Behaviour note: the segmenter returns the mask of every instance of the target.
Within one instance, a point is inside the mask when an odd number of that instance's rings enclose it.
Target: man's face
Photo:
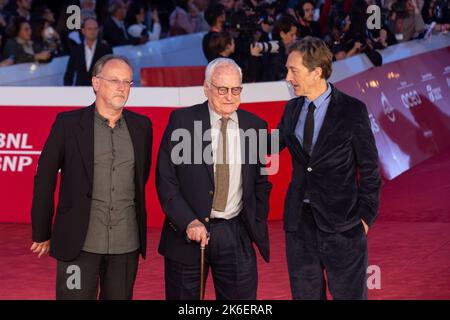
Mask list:
[[[109,108],[116,110],[122,109],[128,98],[130,90],[130,86],[124,83],[132,81],[132,70],[126,63],[118,59],[114,59],[107,62],[103,67],[102,71],[97,77],[93,77],[92,80],[93,87],[96,92],[96,99],[104,103]]]
[[[312,22],[313,20],[314,8],[312,4],[310,3],[306,3],[303,5],[304,15],[304,20],[306,20],[308,22]]]
[[[127,11],[127,7],[125,3],[126,2],[120,1],[120,4],[119,4],[117,9],[114,15],[118,20],[124,20],[126,16]]]
[[[91,19],[87,20],[86,19],[84,26],[82,30],[82,33],[86,40],[93,41],[94,41],[97,39],[98,33],[98,25],[96,21]]]
[[[18,7],[23,9],[26,10],[30,10],[31,8],[32,0],[19,0],[17,3]]]
[[[291,84],[295,92],[296,96],[307,96],[311,88],[316,88],[317,84],[320,79],[320,71],[319,67],[312,71],[309,71],[303,64],[303,58],[301,53],[295,51],[289,54],[288,59],[286,65],[288,72],[285,80]]]
[[[286,48],[288,48],[296,39],[297,27],[293,25],[289,31],[290,32],[285,33],[282,31],[280,32],[280,36],[282,40],[285,47]]]
[[[230,88],[234,88],[241,87],[241,81],[239,72],[231,66],[226,65],[224,66],[220,66],[216,69],[214,71],[211,78],[211,84],[205,81],[204,86],[204,91],[205,95],[208,99],[210,105],[213,110],[220,115],[227,117],[237,110],[240,104],[240,93],[236,95],[233,95]],[[219,87],[227,87],[228,91],[225,95],[219,94]]]
[[[18,37],[24,40],[29,41],[31,38],[32,31],[29,23],[28,22],[24,22],[20,24],[20,29],[18,35]]]

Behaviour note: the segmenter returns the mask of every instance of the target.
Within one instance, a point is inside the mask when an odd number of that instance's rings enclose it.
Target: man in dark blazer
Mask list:
[[[286,80],[290,83],[298,97],[288,102],[278,127],[280,136],[280,149],[288,148],[292,159],[293,172],[286,196],[284,210],[284,225],[286,236],[286,251],[292,295],[294,299],[326,299],[325,270],[331,295],[336,299],[367,299],[366,275],[368,262],[366,233],[376,220],[381,184],[378,162],[378,155],[366,107],[364,103],[343,93],[327,82],[332,70],[332,55],[322,40],[310,36],[290,46],[287,64],[288,73]]]
[[[89,107],[58,114],[40,157],[34,183],[32,210],[32,251],[40,256],[48,253],[57,260],[56,299],[97,299],[100,286],[100,299],[131,299],[140,253],[145,259],[146,247],[146,211],[145,186],[150,172],[152,140],[152,125],[148,118],[123,108],[127,100],[132,82],[132,70],[128,61],[123,57],[108,55],[101,58],[94,67],[92,82],[96,97],[95,103]],[[59,197],[54,224],[52,227],[54,212],[54,193],[59,169],[61,172]]]
[[[156,186],[162,208],[166,216],[163,227],[158,251],[165,257],[166,298],[170,300],[185,299],[200,299],[200,247],[205,245],[205,276],[211,266],[217,299],[256,299],[258,277],[254,243],[265,260],[269,262],[269,245],[267,223],[271,185],[265,174],[265,167],[257,156],[260,152],[259,145],[259,131],[267,129],[266,122],[254,115],[239,109],[242,78],[241,70],[233,60],[219,57],[208,64],[204,89],[208,100],[202,104],[176,110],[172,112],[160,146],[156,172]],[[254,138],[249,140],[243,136],[244,132]],[[180,151],[180,143],[185,147]],[[177,142],[182,134],[182,141]]]
[[[125,23],[125,19],[127,12],[127,6],[123,0],[110,0],[108,9],[110,16],[106,20],[103,27],[103,36],[110,46],[113,47],[127,45],[137,45],[144,41],[142,41],[141,38],[135,38],[129,35],[127,31]]]
[[[64,86],[72,86],[74,82],[74,75],[75,77],[75,86],[91,86],[92,70],[96,63],[102,56],[113,53],[111,47],[98,39],[98,34],[99,30],[97,21],[93,18],[88,18],[83,21],[83,23],[81,31],[83,35],[84,39],[82,43],[72,48],[64,77]]]

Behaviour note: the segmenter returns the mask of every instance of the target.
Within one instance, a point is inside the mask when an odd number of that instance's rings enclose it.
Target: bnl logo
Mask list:
[[[0,172],[22,172],[24,168],[28,167],[32,164],[33,160],[33,156],[37,156],[41,154],[41,151],[33,150],[33,146],[28,143],[28,133],[4,133],[0,132]]]

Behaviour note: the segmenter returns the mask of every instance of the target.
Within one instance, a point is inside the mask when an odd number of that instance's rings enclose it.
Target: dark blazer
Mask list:
[[[86,70],[86,63],[84,46],[84,42],[72,48],[71,52],[64,77],[64,86],[72,86],[74,77],[76,74],[75,86],[91,86],[92,71],[95,64],[99,59],[105,55],[114,53],[109,45],[105,44],[98,40],[96,46],[93,58],[89,71]]]
[[[86,108],[60,113],[57,116],[39,159],[37,171],[34,180],[33,200],[31,213],[32,221],[32,237],[34,242],[41,242],[51,239],[51,248],[50,255],[58,260],[70,261],[76,258],[83,247],[89,224],[93,181],[94,153],[94,104]],[[135,159],[135,198],[137,219],[140,236],[140,253],[145,259],[146,247],[146,225],[147,217],[145,193],[145,186],[150,172],[152,144],[152,125],[150,120],[146,117],[124,109],[123,114],[126,120],[134,149]],[[54,194],[59,169],[61,169],[61,175],[59,193],[59,199],[52,231],[52,222],[54,214]]]
[[[127,45],[136,45],[140,43],[140,38],[133,38],[127,33],[128,39],[125,35],[124,31],[120,28],[117,25],[110,16],[105,22],[103,29],[103,36],[104,40],[108,42],[111,47]]]
[[[381,182],[378,163],[378,155],[366,107],[364,103],[343,93],[332,86],[331,100],[316,144],[310,158],[304,151],[295,135],[295,128],[305,99],[301,97],[290,100],[285,107],[284,113],[278,127],[280,131],[280,149],[287,147],[291,154],[293,170],[291,181],[287,191],[284,208],[284,227],[286,231],[295,231],[298,227],[306,186],[309,186],[311,203],[315,220],[320,229],[327,232],[343,232],[357,225],[362,218],[370,227],[374,222],[377,215]]]
[[[184,129],[191,134],[192,140],[201,141],[203,134],[211,128],[209,111],[207,102],[187,108],[178,109],[172,112],[161,143],[158,157],[156,173],[156,186],[161,206],[166,216],[163,227],[159,247],[159,253],[170,259],[186,264],[194,264],[199,262],[199,243],[187,243],[186,238],[186,226],[195,219],[199,219],[209,230],[209,219],[211,211],[214,192],[214,183],[213,164],[207,164],[201,155],[201,164],[193,163],[195,151],[191,152],[191,164],[174,164],[171,160],[171,152],[179,142],[171,140],[172,132],[177,129]],[[266,175],[260,173],[264,168],[259,161],[254,164],[243,164],[241,168],[242,172],[243,194],[243,208],[239,218],[244,224],[252,240],[258,248],[263,258],[267,261],[269,260],[269,245],[267,223],[271,185]],[[244,130],[251,129],[267,129],[267,123],[253,114],[238,109],[237,113],[240,128]],[[200,144],[202,153],[211,144],[210,131],[208,141],[204,141]],[[201,121],[202,131],[194,130],[194,121]],[[249,147],[245,146],[245,159],[249,159]],[[241,148],[243,145],[243,140],[241,136]],[[190,141],[193,148],[194,141]]]

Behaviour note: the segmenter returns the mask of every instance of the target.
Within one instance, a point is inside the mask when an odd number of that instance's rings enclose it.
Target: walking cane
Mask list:
[[[205,281],[204,277],[205,261],[205,252],[206,246],[204,246],[200,244],[200,300],[204,300],[205,292]],[[207,236],[207,237],[208,242],[210,238],[210,234],[208,231]]]
[[[201,245],[200,246],[200,255],[201,253],[200,262],[200,300],[204,300],[205,290],[204,276],[205,254],[205,246]]]

